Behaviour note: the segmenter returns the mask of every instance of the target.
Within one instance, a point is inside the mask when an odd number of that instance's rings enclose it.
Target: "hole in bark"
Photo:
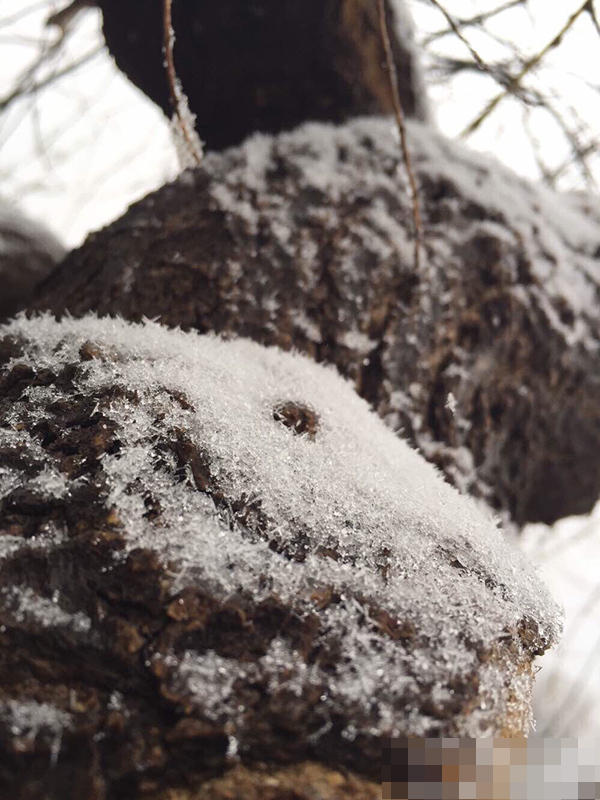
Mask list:
[[[574,313],[572,309],[566,305],[566,301],[562,298],[560,299],[564,302],[560,303],[558,311],[561,322],[565,325],[571,327],[573,326],[575,321],[575,317]]]
[[[480,340],[481,331],[478,322],[472,321],[461,324],[458,333],[458,341],[461,346],[469,350],[476,348]]]
[[[531,268],[531,264],[524,254],[520,254],[517,259],[517,266],[518,282],[525,285],[530,285],[533,281],[533,276]]]
[[[447,198],[451,198],[459,196],[455,185],[449,180],[445,178],[434,180],[429,178],[425,180],[428,184],[428,189],[427,194],[430,196],[427,198],[435,203]]]
[[[310,440],[314,440],[319,427],[319,418],[317,413],[313,409],[306,405],[295,401],[285,401],[277,404],[273,409],[273,419],[279,422],[291,430],[294,434],[299,435],[306,434]]]
[[[489,410],[490,416],[494,423],[499,423],[501,420],[505,410],[504,404],[500,402],[496,402],[491,405]]]

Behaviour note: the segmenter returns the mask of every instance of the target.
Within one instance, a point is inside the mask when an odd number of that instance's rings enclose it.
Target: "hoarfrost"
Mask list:
[[[29,700],[9,700],[0,702],[0,721],[4,722],[8,727],[12,736],[23,738],[29,741],[33,741],[39,736],[45,736],[49,739],[51,763],[55,763],[59,755],[63,732],[71,726],[71,715],[58,709],[50,704],[37,702]]]
[[[30,621],[36,622],[45,628],[67,627],[78,633],[86,633],[90,630],[91,624],[90,618],[82,612],[68,613],[58,603],[58,596],[49,599],[37,594],[29,586],[12,586],[1,591],[4,606],[9,608],[12,616],[17,622]]]
[[[274,639],[267,654],[250,666],[295,693],[320,684],[324,698],[338,708],[378,708],[374,732],[405,730],[407,715],[414,734],[426,734],[436,722],[417,707],[424,685],[441,697],[450,680],[465,680],[480,668],[476,650],[492,650],[508,636],[514,639],[523,620],[532,620],[544,646],[556,639],[561,628],[557,608],[523,556],[509,545],[491,516],[444,481],[435,468],[392,433],[332,368],[319,366],[304,357],[242,340],[224,341],[214,336],[168,330],[153,322],[136,325],[117,319],[56,320],[45,315],[30,319],[19,316],[0,331],[25,340],[23,361],[59,371],[66,364],[78,362],[81,345],[91,341],[110,356],[82,362],[78,390],[90,393],[113,386],[135,389],[137,403],[119,394],[104,411],[119,427],[120,451],[103,455],[102,466],[109,488],[108,502],[121,522],[127,552],[139,547],[152,549],[175,574],[174,592],[193,581],[208,588],[223,602],[240,590],[259,602],[275,595],[303,615],[314,609],[314,594],[331,588],[340,601],[320,613],[323,642],[334,629],[342,642],[342,654],[331,673],[313,671],[287,644]],[[159,419],[161,432],[183,430],[193,446],[204,454],[223,494],[259,508],[267,530],[261,535],[187,481],[174,482],[168,463],[158,468],[153,448]],[[239,660],[191,650],[169,666],[209,717],[241,718],[232,698],[234,681],[244,677]],[[487,699],[478,712],[478,728],[484,730],[509,701],[505,665],[480,671],[480,697]],[[284,400],[315,411],[319,421],[316,435],[296,435],[274,418],[273,409]],[[418,642],[409,652],[370,619],[374,608],[384,609],[392,624],[409,622],[418,633]],[[149,523],[142,493],[149,492],[160,502],[161,514]],[[61,482],[44,480],[44,491],[66,492]],[[530,678],[524,678],[518,701],[526,705]],[[23,613],[29,613],[33,598],[22,596]],[[41,618],[53,616],[35,599]],[[398,709],[402,709],[402,728],[396,727]],[[173,396],[186,398],[183,404],[173,402]]]
[[[445,406],[450,412],[453,416],[456,413],[457,403],[456,399],[451,391],[447,396],[447,400],[446,401]]]
[[[189,650],[180,658],[173,658],[171,666],[176,667],[177,674],[183,681],[192,698],[196,700],[201,707],[203,712],[209,719],[218,720],[234,716],[236,712],[236,708],[233,702],[233,684],[237,678],[244,678],[243,672],[240,676],[239,664],[235,660],[223,658],[213,651],[207,651],[204,655]]]
[[[411,263],[412,244],[407,237],[407,222],[390,212],[390,199],[407,186],[404,166],[400,160],[396,129],[387,118],[359,118],[340,127],[324,123],[305,123],[293,132],[273,137],[257,134],[226,155],[207,154],[206,171],[211,177],[209,191],[217,207],[246,220],[255,232],[259,222],[268,225],[284,247],[288,236],[278,237],[276,232],[294,229],[296,207],[293,201],[298,192],[322,193],[321,202],[310,202],[309,210],[331,230],[341,229],[345,223],[336,206],[342,197],[370,197],[361,218],[355,218],[353,233],[360,246],[349,246],[345,265],[351,275],[356,261],[366,249],[382,261],[401,254],[403,262]],[[434,231],[428,240],[429,261],[442,263],[457,248],[460,252],[476,231],[514,244],[516,234],[527,255],[529,269],[545,290],[538,292],[554,328],[572,344],[582,343],[587,347],[597,346],[585,318],[595,319],[598,230],[591,199],[574,194],[558,193],[523,180],[491,157],[474,152],[440,135],[432,126],[407,119],[407,131],[416,173],[430,181],[438,181],[449,190],[438,202],[439,209],[469,200],[475,208],[480,205],[490,219],[480,219],[480,215],[456,217],[442,238]],[[281,157],[295,178],[290,184],[295,195],[291,198],[272,192],[269,175]],[[566,300],[575,317],[573,325],[564,324],[551,301],[557,297]],[[350,152],[354,156],[341,161],[339,151]],[[519,293],[519,282],[515,279],[514,293]],[[574,252],[577,256],[577,268],[572,267]]]

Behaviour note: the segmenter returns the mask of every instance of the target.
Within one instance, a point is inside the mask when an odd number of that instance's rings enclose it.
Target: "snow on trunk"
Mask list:
[[[1,561],[0,619],[8,653],[5,663],[35,663],[39,647],[46,653],[46,673],[36,672],[35,685],[0,674],[2,685],[20,702],[33,690],[37,701],[56,705],[55,721],[70,711],[68,687],[89,697],[65,725],[62,764],[82,741],[101,757],[87,765],[92,773],[135,737],[173,770],[183,769],[182,754],[167,746],[176,731],[196,743],[196,769],[201,772],[209,755],[224,769],[231,758],[270,761],[315,759],[372,776],[380,767],[382,740],[391,735],[474,735],[528,731],[533,659],[555,641],[561,628],[557,608],[523,556],[507,542],[489,513],[445,482],[435,468],[387,428],[337,372],[301,356],[240,339],[231,341],[110,318],[54,319],[47,315],[30,319],[21,316],[0,329],[1,376],[0,481],[3,529],[12,540]],[[152,766],[141,756],[119,769],[140,775]],[[0,721],[10,745],[16,705]],[[120,714],[118,734],[102,721],[107,713]]]

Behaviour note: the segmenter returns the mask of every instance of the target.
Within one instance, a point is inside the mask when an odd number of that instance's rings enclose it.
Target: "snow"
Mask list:
[[[367,353],[373,350],[377,345],[377,341],[371,339],[365,334],[356,328],[346,331],[343,335],[341,339],[342,344],[350,349],[358,351],[360,353]]]
[[[175,148],[181,169],[184,169],[195,166],[200,162],[203,156],[203,144],[196,130],[196,116],[189,107],[188,100],[179,81],[175,79],[175,93],[177,109],[170,122],[171,131]]]
[[[543,666],[534,696],[534,705],[537,709],[539,735],[560,737],[571,736],[595,737],[600,742],[600,673],[597,667],[600,648],[600,636],[598,630],[598,609],[600,605],[600,590],[596,565],[600,562],[600,503],[589,516],[565,518],[550,528],[540,524],[527,526],[523,532],[523,545],[525,550],[540,567],[541,573],[565,608],[565,630],[559,647],[544,656],[541,662]]]
[[[453,416],[456,413],[457,403],[456,399],[451,391],[447,396],[445,406],[450,412]]]
[[[224,154],[208,153],[205,160],[212,206],[248,223],[248,236],[257,231],[260,222],[283,250],[299,258],[298,210],[300,198],[309,198],[302,203],[304,227],[312,220],[335,233],[340,265],[350,281],[364,273],[364,252],[371,253],[379,267],[389,262],[412,263],[410,194],[395,128],[389,118],[359,118],[340,126],[323,123],[305,123],[292,132],[273,137],[258,133]],[[449,189],[436,204],[441,213],[445,207],[453,222],[425,220],[426,263],[441,265],[457,258],[476,235],[487,235],[506,244],[502,268],[508,275],[512,270],[515,296],[522,292],[515,252],[524,251],[532,279],[527,291],[541,304],[552,326],[572,346],[598,347],[590,320],[595,320],[599,234],[593,197],[580,193],[559,193],[524,180],[490,156],[478,154],[438,133],[432,126],[408,119],[407,130],[414,173]],[[352,232],[345,233],[343,210],[367,198],[369,202],[352,211]],[[273,182],[273,171],[283,158],[290,179]],[[566,307],[573,312],[573,324],[566,324],[557,311]],[[468,215],[469,205],[474,209],[473,218]]]
[[[533,271],[544,285],[544,293],[565,298],[577,317],[591,310],[596,301],[595,288],[597,281],[597,252],[600,241],[597,222],[590,213],[582,213],[586,200],[579,195],[559,193],[524,180],[490,156],[477,154],[417,123],[409,123],[417,168],[423,168],[430,178],[436,176],[448,180],[462,196],[484,207],[488,217],[492,211],[498,214],[503,224],[494,226],[494,236],[506,235],[505,221],[518,234],[528,255]],[[548,302],[547,309],[557,330],[571,338],[573,345],[582,340],[587,328],[583,325],[575,333],[563,323]],[[449,232],[450,238],[464,236],[464,231],[457,227]],[[572,267],[575,254],[578,269]]]
[[[79,611],[72,614],[65,611],[59,604],[59,597],[57,593],[50,599],[37,594],[29,586],[11,586],[0,591],[3,598],[3,605],[9,608],[12,616],[16,622],[33,621],[38,623],[42,628],[57,628],[64,627],[69,628],[78,633],[86,634],[90,630],[91,622],[89,616]]]
[[[38,703],[34,701],[16,701],[11,700],[0,703],[1,710],[12,717],[12,731],[14,735],[30,738],[34,737],[43,729],[55,732],[66,726],[70,720],[70,716],[45,703]]]
[[[71,716],[49,704],[28,700],[9,700],[0,702],[0,717],[8,722],[11,734],[16,737],[31,741],[40,736],[47,736],[50,741],[50,763],[55,763],[59,753],[63,732],[71,726]]]
[[[121,396],[103,411],[119,425],[120,452],[103,456],[102,466],[110,487],[108,501],[127,536],[125,553],[139,547],[150,548],[175,571],[173,592],[191,583],[206,587],[224,601],[241,590],[259,601],[275,595],[302,614],[314,613],[314,592],[331,586],[341,602],[319,611],[323,637],[333,630],[343,639],[343,655],[332,674],[315,676],[287,644],[275,640],[257,667],[278,681],[284,671],[294,692],[318,678],[326,683],[324,706],[335,712],[377,702],[376,733],[398,733],[397,709],[408,704],[412,733],[425,736],[435,722],[415,704],[424,680],[440,694],[451,678],[466,679],[480,664],[468,641],[490,649],[526,616],[537,622],[542,640],[555,642],[560,632],[560,611],[524,557],[509,544],[491,516],[444,481],[436,469],[387,428],[332,368],[317,365],[307,358],[240,339],[231,341],[168,329],[150,321],[136,325],[114,318],[55,319],[45,315],[30,319],[20,316],[0,329],[0,333],[24,338],[25,354],[18,361],[57,371],[66,363],[79,362],[79,348],[90,340],[107,355],[82,363],[79,391],[90,394],[108,385],[135,388],[139,402]],[[206,454],[210,469],[226,497],[254,499],[265,519],[266,533],[238,522],[232,512],[216,509],[210,497],[196,490],[191,481],[175,482],[169,466],[157,469],[153,447],[157,434],[172,436],[174,430],[184,430],[189,440]],[[240,674],[240,662],[213,654],[190,651],[174,670],[209,715],[228,710],[242,727],[243,717],[227,706],[233,679]],[[462,721],[463,734],[476,735],[492,731],[494,718],[508,701],[505,672],[511,665],[481,670],[480,697],[486,700],[477,713]],[[301,404],[317,411],[319,426],[315,436],[297,435],[273,418],[273,408],[283,401]],[[368,623],[374,607],[384,608],[395,620],[409,620],[420,634],[412,653]],[[39,491],[65,493],[48,465],[33,478],[22,475],[24,487],[32,479]],[[140,485],[160,502],[161,514],[149,523]],[[510,674],[515,687],[521,680],[516,702],[527,708],[530,677]],[[24,594],[23,613],[49,614],[47,608]],[[15,403],[4,424],[16,426],[22,400]],[[298,531],[306,532],[306,552],[297,542]],[[338,551],[338,559],[322,556],[323,549]],[[186,398],[184,406],[173,402],[173,392]]]

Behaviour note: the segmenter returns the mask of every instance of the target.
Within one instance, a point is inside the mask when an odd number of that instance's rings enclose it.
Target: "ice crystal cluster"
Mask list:
[[[296,651],[288,638],[275,636],[264,654],[248,665],[211,651],[156,656],[206,719],[228,720],[237,737],[243,739],[244,713],[236,701],[235,684],[263,679],[273,693],[285,688],[292,696],[312,691],[324,710],[323,725],[313,736],[322,736],[339,716],[369,719],[370,734],[409,733],[422,736],[437,728],[431,705],[444,709],[467,681],[477,680],[477,706],[457,715],[455,731],[472,736],[488,732],[513,713],[526,720],[532,655],[557,639],[560,625],[556,606],[524,557],[509,545],[489,513],[445,482],[438,471],[385,426],[333,368],[317,365],[306,357],[253,343],[167,329],[155,323],[132,324],[113,318],[56,319],[47,315],[27,319],[22,315],[0,329],[0,335],[20,342],[18,363],[57,374],[68,364],[79,364],[77,392],[85,396],[100,396],[106,387],[121,389],[103,411],[116,425],[121,446],[101,458],[106,504],[124,535],[125,549],[114,556],[118,561],[138,548],[154,551],[172,577],[172,595],[193,584],[223,601],[241,593],[258,603],[275,597],[299,616],[317,614],[320,641],[338,640],[340,656],[326,668]],[[0,473],[0,498],[18,483],[45,495],[67,497],[84,478],[66,478],[19,421],[23,404],[43,415],[44,402],[67,400],[58,387],[31,387],[15,402],[0,427],[0,447],[18,447],[46,458],[44,469],[34,476],[19,473],[18,463]],[[68,624],[59,605],[37,601],[26,591],[9,597],[16,616],[44,618],[47,626]],[[202,477],[155,443],[182,431],[189,448],[202,455]],[[312,424],[282,424],[281,408],[304,409]],[[95,623],[80,611],[71,620],[74,630],[84,638]],[[362,731],[348,721],[342,734],[350,740]],[[203,482],[218,487],[219,504],[209,491],[202,491]],[[80,352],[91,343],[96,356],[82,361]],[[149,517],[146,499],[150,496],[159,512]]]

